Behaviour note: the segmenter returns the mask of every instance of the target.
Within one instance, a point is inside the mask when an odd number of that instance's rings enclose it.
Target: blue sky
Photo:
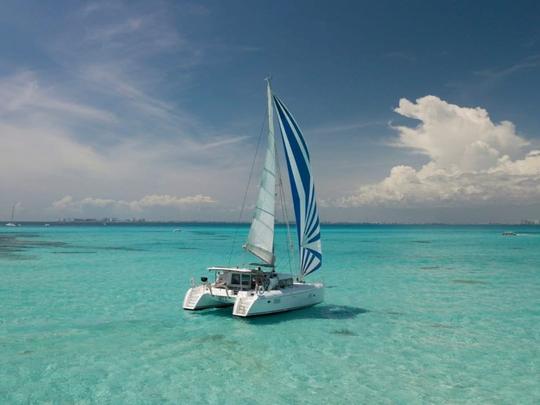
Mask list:
[[[429,2],[291,1],[223,2],[6,2],[0,15],[0,96],[5,101],[0,108],[0,206],[7,217],[14,202],[20,202],[20,219],[49,219],[78,216],[133,216],[159,219],[236,220],[265,109],[264,77],[271,73],[275,92],[285,101],[300,123],[310,146],[324,221],[455,222],[519,221],[523,217],[540,218],[540,160],[534,152],[540,149],[540,5],[536,2]]]

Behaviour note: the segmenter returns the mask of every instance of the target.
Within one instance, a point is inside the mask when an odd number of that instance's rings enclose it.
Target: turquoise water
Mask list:
[[[453,226],[323,226],[324,268],[310,278],[326,282],[326,303],[304,310],[250,320],[232,318],[230,308],[187,313],[181,309],[181,300],[192,276],[204,275],[206,266],[228,264],[232,242],[237,236],[231,265],[250,260],[238,252],[248,228],[235,229],[231,226],[180,225],[182,232],[171,232],[176,226],[25,227],[0,229],[0,403],[213,403],[236,404],[243,400],[255,403],[540,403],[540,227]],[[288,271],[284,228],[277,230],[281,270]],[[501,232],[509,229],[519,233],[516,237],[501,237]]]

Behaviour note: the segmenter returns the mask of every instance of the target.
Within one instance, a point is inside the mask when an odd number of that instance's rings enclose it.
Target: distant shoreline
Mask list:
[[[44,226],[47,224],[51,226],[86,226],[90,227],[115,226],[181,226],[206,226],[210,225],[217,226],[249,226],[250,222],[224,222],[218,221],[214,222],[208,221],[146,221],[142,222],[124,221],[106,222],[105,221],[83,221],[79,222],[73,221],[16,221],[16,225],[27,226]],[[540,224],[530,223],[388,223],[366,222],[322,222],[321,226],[417,226],[506,226],[535,227],[540,227]],[[10,221],[1,221],[0,226],[4,226]],[[276,226],[285,226],[285,223],[277,222]],[[293,222],[288,225],[294,225]]]

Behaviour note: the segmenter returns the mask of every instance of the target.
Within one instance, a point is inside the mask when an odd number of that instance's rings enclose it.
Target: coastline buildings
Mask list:
[[[91,224],[95,223],[97,224],[104,223],[102,224],[113,223],[145,223],[147,219],[143,218],[132,218],[124,219],[114,218],[104,218],[100,219],[94,218],[62,218],[57,221],[60,223],[87,224]]]
[[[540,220],[534,220],[525,219],[521,220],[521,225],[540,225]]]

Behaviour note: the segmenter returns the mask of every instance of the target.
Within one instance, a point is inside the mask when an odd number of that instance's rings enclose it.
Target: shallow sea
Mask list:
[[[193,312],[182,311],[181,302],[192,276],[206,275],[205,267],[249,262],[240,247],[247,232],[246,226],[184,225],[156,226],[28,226],[0,229],[0,403],[210,403],[235,404],[245,401],[264,404],[419,403],[540,403],[540,227],[460,226],[323,226],[324,267],[309,278],[327,285],[325,303],[308,309],[251,320],[232,318],[231,308]],[[289,271],[285,228],[277,229],[278,261],[282,271]],[[518,237],[502,237],[502,231],[517,231]]]

